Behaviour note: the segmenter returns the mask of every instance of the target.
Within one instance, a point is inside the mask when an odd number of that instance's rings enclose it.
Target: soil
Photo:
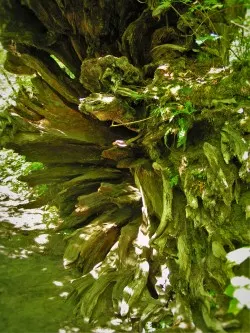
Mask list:
[[[72,270],[64,270],[62,258],[64,249],[63,233],[57,233],[52,229],[48,229],[42,220],[43,210],[23,210],[17,209],[18,204],[20,203],[16,194],[1,186],[0,191],[1,202],[0,205],[0,333],[63,333],[84,332],[77,326],[74,314],[74,305],[66,299],[71,290],[70,281],[77,277],[77,273]]]

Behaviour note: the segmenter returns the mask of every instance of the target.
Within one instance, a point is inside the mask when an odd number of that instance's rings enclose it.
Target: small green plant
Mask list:
[[[187,138],[187,133],[190,127],[191,122],[190,121],[190,115],[197,111],[196,110],[193,106],[193,104],[189,101],[188,101],[183,105],[185,106],[181,106],[176,110],[174,111],[170,119],[170,122],[175,118],[180,115],[184,115],[182,117],[178,117],[177,120],[178,127],[177,138],[177,148],[183,147],[185,151]]]
[[[215,309],[217,308],[216,299],[216,292],[215,290],[211,290],[208,292],[211,298],[210,301],[210,307],[211,309]]]
[[[242,19],[235,20],[231,22],[233,25],[239,28],[238,32],[235,39],[232,44],[230,50],[231,54],[230,55],[230,60],[232,61],[236,60],[242,62],[249,62],[250,60],[250,16],[249,14],[246,18]]]
[[[48,190],[48,185],[44,184],[39,185],[35,186],[33,192],[36,197],[38,197],[44,195]]]
[[[169,108],[163,107],[158,107],[154,108],[151,112],[151,115],[155,117],[159,117],[163,119],[163,121],[165,117],[169,110]]]
[[[171,175],[170,180],[170,185],[172,188],[178,184],[179,180],[179,175],[177,174],[173,174],[175,175]]]
[[[242,14],[245,9],[249,9],[249,5],[247,1],[243,0],[230,0],[226,1],[214,0],[160,0],[150,0],[140,1],[139,2],[148,3],[149,8],[152,10],[152,16],[158,18],[166,14],[169,9],[173,10],[180,18],[184,25],[189,28],[189,36],[194,36],[198,48],[194,48],[193,51],[198,53],[197,57],[200,62],[208,62],[215,58],[219,59],[224,64],[228,64],[228,46],[231,42],[230,38],[231,31],[235,30],[236,26],[239,30],[238,36],[234,41],[231,47],[231,58],[234,59],[242,60],[247,57],[249,62],[250,39],[249,38],[249,14],[245,19],[238,16],[237,20],[230,22],[232,29],[222,31],[213,21],[213,17],[216,12],[224,11],[235,6],[238,10],[240,6],[243,9]],[[179,11],[176,5],[182,3],[186,8],[185,12]]]
[[[24,171],[24,175],[26,175],[33,171],[37,171],[43,169],[44,167],[43,163],[39,162],[34,162],[30,163],[27,163],[27,166]]]
[[[183,104],[185,105],[179,105],[177,109],[176,109],[172,112],[172,116],[170,117],[170,121],[171,121],[177,116],[181,114],[182,115],[190,115],[197,111],[194,107],[191,101],[188,101]]]
[[[191,173],[192,174],[194,178],[201,180],[206,180],[207,178],[207,176],[204,169],[194,169],[196,170],[192,170]]]
[[[16,153],[12,150],[7,149],[3,148],[5,149],[0,150],[0,167],[1,173],[0,180],[0,184],[9,186],[13,191],[19,194],[25,198],[30,197],[32,192],[32,196],[37,197],[44,193],[44,185],[39,185],[35,191],[31,191],[27,184],[19,180],[19,177],[27,175],[34,170],[38,170],[43,168],[43,164],[39,162],[27,162],[25,157],[20,155]]]
[[[189,122],[184,118],[180,118],[179,120],[178,118],[178,123],[179,129],[177,135],[177,148],[181,147],[182,145],[185,149],[186,146],[187,134],[187,132],[189,128]]]

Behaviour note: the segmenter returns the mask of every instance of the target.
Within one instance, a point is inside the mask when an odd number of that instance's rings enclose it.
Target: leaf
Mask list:
[[[235,299],[235,298],[231,300],[229,306],[229,308],[227,312],[236,315],[240,312],[242,308],[239,303],[237,299]]]
[[[177,148],[182,147],[180,146],[185,146],[186,142],[186,137],[187,131],[185,129],[181,128],[178,132],[177,136],[178,136],[177,144]]]
[[[170,178],[170,186],[173,187],[178,184],[179,178],[178,174],[175,175]]]
[[[222,244],[217,241],[213,241],[215,242],[212,242],[212,249],[213,255],[217,258],[225,258],[226,253],[223,246],[222,245]]]
[[[177,144],[177,148],[184,146],[185,148],[187,138],[188,122],[186,119],[182,118],[181,117],[178,121],[179,129],[177,136],[178,137]]]
[[[234,297],[233,296],[235,289],[235,288],[231,283],[230,286],[229,284],[224,292],[224,294],[230,297]]]

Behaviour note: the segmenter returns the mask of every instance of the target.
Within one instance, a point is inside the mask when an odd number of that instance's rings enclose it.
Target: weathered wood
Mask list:
[[[96,192],[85,195],[78,196],[77,201],[78,201],[72,214],[66,218],[64,222],[60,225],[60,229],[65,228],[70,228],[86,222],[95,215],[100,213],[117,207],[121,208],[129,205],[135,208],[135,212],[141,199],[140,194],[136,188],[127,183],[116,184],[108,183],[102,183]],[[88,185],[88,182],[91,181],[100,179],[100,173],[96,179],[91,177],[98,175],[93,172],[86,172],[85,176],[80,176],[74,179],[64,183],[63,186],[70,188],[84,182]],[[117,176],[110,172],[106,171],[106,175],[109,180],[112,180],[112,177]],[[105,169],[102,169],[102,176],[105,180]]]
[[[96,264],[105,259],[106,256],[109,251],[118,238],[120,229],[122,225],[126,224],[126,223],[132,215],[132,210],[127,207],[122,210],[115,208],[109,210],[109,211],[94,219],[90,225],[76,230],[73,234],[68,237],[68,245],[64,255],[65,265],[69,265],[77,261],[78,266],[82,268],[83,273],[89,272]]]
[[[92,94],[82,100],[79,106],[79,110],[94,117],[101,121],[106,121],[110,120],[119,123],[124,123],[134,120],[135,111],[130,107],[120,100],[113,95],[103,94]]]
[[[30,161],[40,161],[44,163],[83,163],[87,164],[92,163],[100,163],[100,149],[94,146],[72,144],[70,143],[65,143],[62,141],[58,143],[51,141],[51,143],[46,142],[31,142],[34,140],[24,140],[21,134],[20,144],[12,143],[8,143],[7,147],[15,150],[21,154],[26,156]],[[30,139],[30,136],[27,137]]]
[[[23,181],[27,182],[30,186],[34,186],[40,184],[48,184],[52,183],[63,182],[81,174],[83,174],[86,170],[86,166],[84,169],[83,165],[79,164],[70,164],[64,165],[61,164],[57,165],[48,165],[44,168],[41,170],[32,171],[29,175],[19,177],[20,180]]]

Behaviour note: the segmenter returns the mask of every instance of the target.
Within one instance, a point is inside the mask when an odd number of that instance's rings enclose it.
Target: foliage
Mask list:
[[[44,189],[42,185],[35,188],[31,191],[27,184],[19,180],[18,177],[26,175],[35,170],[40,170],[43,168],[43,164],[39,162],[27,162],[25,157],[20,155],[16,153],[12,150],[3,148],[0,152],[0,167],[1,173],[0,180],[1,184],[10,186],[11,189],[25,198],[31,198],[31,196],[34,198],[43,194],[44,194]]]
[[[185,151],[187,138],[187,134],[191,124],[191,120],[190,116],[196,111],[192,104],[192,102],[188,101],[182,105],[178,105],[175,109],[174,107],[170,114],[168,113],[169,117],[168,121],[169,121],[170,126],[168,126],[166,131],[164,135],[164,142],[167,147],[167,143],[168,137],[171,133],[177,132],[177,148],[183,147]],[[165,112],[170,110],[167,108],[158,108],[154,109],[152,114],[158,115],[156,114],[158,114],[164,119]],[[171,126],[171,123],[173,123],[173,126]]]
[[[152,16],[159,17],[165,15],[168,10],[172,9],[180,18],[179,22],[181,22],[190,29],[191,35],[189,36],[195,36],[195,41],[199,48],[193,48],[192,50],[198,53],[198,59],[201,61],[208,61],[214,57],[221,58],[222,62],[225,66],[228,62],[228,58],[225,52],[232,40],[233,33],[227,29],[223,30],[225,28],[218,28],[218,25],[212,23],[214,14],[222,13],[232,7],[241,7],[246,9],[249,8],[248,3],[243,0],[234,0],[225,2],[218,0],[201,0],[197,1],[191,0],[162,0],[154,1],[148,0],[148,4],[152,11]],[[245,18],[238,16],[237,20],[231,21],[231,28],[233,29],[237,26],[241,30],[236,37],[231,48],[231,58],[235,58],[243,60],[242,56],[249,58],[249,16]],[[180,2],[188,9],[184,12],[177,9]],[[195,21],[199,24],[194,24]]]
[[[238,31],[232,44],[230,48],[230,57],[231,61],[245,62],[246,63],[250,61],[250,16],[249,14],[244,18],[239,18],[236,20],[232,21],[232,24],[238,28]]]

